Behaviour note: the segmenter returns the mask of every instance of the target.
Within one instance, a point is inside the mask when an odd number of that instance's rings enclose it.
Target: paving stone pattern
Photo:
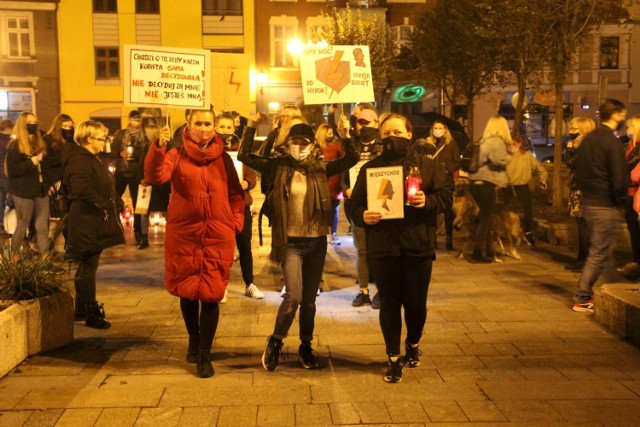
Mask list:
[[[324,291],[318,298],[314,344],[323,359],[321,371],[301,370],[297,360],[297,323],[285,343],[285,357],[274,373],[263,370],[260,360],[266,338],[272,331],[280,299],[281,275],[268,264],[268,245],[254,248],[256,283],[266,294],[264,301],[245,298],[238,264],[233,267],[228,303],[222,306],[218,332],[212,353],[216,376],[210,379],[197,379],[194,366],[185,362],[187,336],[177,300],[163,289],[163,249],[161,232],[152,236],[150,249],[139,251],[131,243],[105,252],[99,270],[98,296],[114,326],[106,331],[90,329],[76,322],[75,341],[69,347],[29,358],[0,381],[0,426],[321,426],[336,425],[549,426],[554,425],[640,426],[640,350],[597,324],[592,316],[570,311],[570,297],[579,275],[565,271],[558,248],[539,243],[534,249],[521,246],[522,261],[508,259],[502,264],[472,265],[441,249],[434,267],[428,304],[429,316],[421,345],[422,365],[415,369],[406,369],[402,383],[386,384],[382,378],[386,366],[384,345],[376,311],[369,307],[353,308],[350,302],[356,293],[354,249],[343,218],[341,226],[341,246],[330,246],[324,276]]]

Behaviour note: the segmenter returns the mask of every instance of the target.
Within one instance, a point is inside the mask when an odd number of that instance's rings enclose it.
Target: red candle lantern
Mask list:
[[[415,166],[411,168],[409,173],[406,178],[405,183],[407,199],[406,204],[408,205],[412,204],[410,202],[421,189],[422,181],[418,167]]]

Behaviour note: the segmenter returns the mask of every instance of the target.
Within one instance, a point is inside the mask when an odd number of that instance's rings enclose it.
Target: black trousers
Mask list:
[[[394,356],[400,355],[402,326],[402,310],[404,307],[404,319],[407,330],[407,341],[411,344],[419,344],[427,317],[427,298],[432,268],[432,259],[401,256],[399,257],[369,258],[369,267],[375,278],[380,298],[380,310],[379,319],[386,346],[387,355]]]
[[[116,190],[121,198],[124,193],[128,185],[129,187],[129,191],[132,199],[133,209],[135,211],[137,201],[138,189],[139,184],[140,186],[141,178],[139,174],[128,175],[124,175],[115,173]],[[138,233],[142,233],[141,218],[141,214],[134,214],[134,232]]]
[[[633,197],[628,197],[625,208],[625,217],[627,228],[629,232],[632,250],[633,259],[631,260],[637,263],[640,263],[640,223],[638,220],[638,213],[634,210],[633,205]]]
[[[99,265],[99,261],[102,251],[87,254],[80,258],[78,268],[75,274],[74,284],[76,295],[76,307],[81,313],[87,305],[96,302],[96,273]]]
[[[479,223],[474,236],[474,251],[481,251],[485,244],[489,247],[487,240],[488,238],[491,221],[495,209],[496,201],[496,185],[487,181],[480,181],[482,184],[477,184],[474,180],[470,184],[470,192],[479,208]]]
[[[502,202],[506,204],[515,196],[523,210],[523,232],[533,232],[533,225],[532,202],[530,189],[528,184],[524,185],[512,185],[501,190]]]
[[[246,287],[253,283],[254,279],[253,268],[253,260],[251,244],[252,236],[252,219],[250,207],[246,206],[244,212],[244,223],[242,232],[236,235],[236,243],[239,253],[239,258],[243,280]]]
[[[191,300],[184,298],[180,298],[180,306],[186,328],[190,337],[199,337],[199,350],[204,351],[210,351],[212,346],[219,319],[219,307],[218,303],[200,301],[196,300]]]

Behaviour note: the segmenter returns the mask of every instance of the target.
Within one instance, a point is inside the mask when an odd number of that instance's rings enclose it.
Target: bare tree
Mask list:
[[[553,189],[553,206],[559,208],[562,204],[561,172],[560,165],[562,157],[563,118],[564,98],[563,94],[565,82],[569,74],[575,67],[575,55],[577,48],[586,42],[600,25],[610,22],[617,22],[628,17],[628,13],[624,7],[638,2],[634,0],[541,0],[541,5],[546,12],[547,21],[546,32],[540,34],[540,40],[545,46],[548,54],[547,61],[555,94],[555,131]]]
[[[417,20],[417,25],[412,38],[413,52],[419,60],[420,69],[428,80],[440,82],[445,97],[453,105],[463,100],[467,107],[467,125],[469,136],[473,139],[474,117],[474,102],[479,95],[495,82],[495,73],[498,64],[495,46],[487,31],[477,31],[484,19],[484,9],[478,5],[482,2],[467,0],[438,0],[433,8],[425,11]]]

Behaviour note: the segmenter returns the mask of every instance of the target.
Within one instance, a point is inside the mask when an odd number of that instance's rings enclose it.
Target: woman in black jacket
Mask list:
[[[80,305],[76,309],[76,318],[85,317],[86,326],[99,329],[108,329],[111,325],[105,318],[103,306],[96,301],[96,273],[102,251],[107,248],[125,243],[123,227],[119,219],[119,212],[124,204],[116,193],[113,177],[96,155],[102,151],[107,140],[108,130],[100,121],[87,121],[78,125],[74,138],[78,146],[71,146],[63,152],[62,160],[64,169],[63,185],[70,197],[70,204],[67,224],[73,224],[66,231],[66,257],[79,262],[74,283]]]
[[[17,222],[15,231],[12,237],[11,249],[13,253],[17,253],[21,247],[27,229],[33,217],[36,233],[38,253],[43,253],[48,249],[49,243],[48,233],[49,225],[49,200],[47,192],[48,170],[44,159],[47,155],[46,145],[42,137],[38,124],[38,118],[30,112],[22,112],[18,118],[13,132],[15,136],[8,146],[5,162],[5,171],[9,179],[9,191],[13,196],[16,212]]]
[[[460,151],[448,128],[443,122],[437,120],[433,122],[430,130],[430,134],[426,139],[423,148],[426,155],[437,163],[451,180],[453,182],[455,173],[460,167]],[[445,249],[450,251],[454,249],[452,240],[454,214],[451,208],[444,211],[444,221],[446,233]]]
[[[415,151],[411,148],[412,125],[404,116],[391,113],[382,120],[380,127],[383,150],[380,156],[366,163],[360,171],[351,196],[351,213],[354,224],[366,228],[368,265],[376,281],[380,296],[380,322],[389,361],[384,380],[392,383],[401,382],[403,365],[411,368],[419,366],[419,344],[427,316],[426,303],[433,261],[435,257],[435,235],[437,214],[452,206],[452,186],[450,180],[434,161]],[[417,168],[421,179],[420,190],[404,204],[404,219],[382,219],[381,212],[368,209],[367,178],[367,169],[402,165],[404,177]],[[400,358],[400,344],[402,328],[402,308],[404,308],[407,337],[405,341],[405,358]],[[394,188],[394,197],[400,197],[402,189]]]

